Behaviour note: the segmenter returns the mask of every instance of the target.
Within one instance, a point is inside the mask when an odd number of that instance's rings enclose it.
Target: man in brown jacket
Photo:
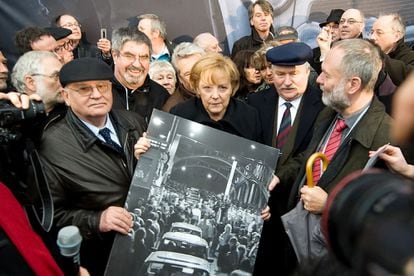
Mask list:
[[[322,72],[317,80],[323,92],[322,99],[327,106],[320,114],[316,122],[313,137],[307,149],[296,158],[292,159],[279,171],[278,176],[280,182],[276,185],[283,185],[291,190],[286,211],[292,209],[301,199],[306,210],[315,214],[320,214],[323,210],[329,193],[341,179],[352,172],[363,168],[368,160],[368,154],[370,150],[375,150],[389,141],[390,118],[386,113],[384,107],[375,96],[373,90],[381,65],[379,54],[375,47],[368,42],[360,39],[348,39],[336,43],[328,53],[322,67]],[[305,164],[310,155],[316,152],[323,152],[331,162],[322,174],[317,164],[313,169],[313,177],[318,186],[312,188],[307,186],[305,182]],[[289,260],[291,267],[295,263],[295,259]]]

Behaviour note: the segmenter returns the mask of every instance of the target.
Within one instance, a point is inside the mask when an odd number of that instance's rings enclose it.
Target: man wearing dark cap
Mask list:
[[[74,59],[74,56],[72,51],[73,47],[69,37],[72,33],[72,31],[71,30],[59,27],[48,27],[46,28],[45,28],[55,39],[57,43],[57,47],[53,50],[58,56],[63,65]]]
[[[54,225],[56,230],[68,225],[75,225],[79,227],[83,238],[80,255],[82,265],[86,267],[92,275],[103,275],[110,251],[115,233],[127,234],[132,226],[132,216],[123,208],[136,162],[133,152],[135,143],[142,134],[146,126],[142,118],[136,114],[123,110],[112,110],[112,100],[111,79],[113,75],[111,68],[101,60],[94,58],[81,58],[72,61],[62,67],[59,78],[63,88],[63,97],[68,108],[67,114],[62,120],[49,123],[44,132],[40,149],[41,157],[44,164],[45,173],[51,189],[55,208]]]
[[[48,51],[53,52],[57,45],[56,41],[49,31],[45,30],[44,28],[38,27],[28,27],[18,31],[15,36],[15,44],[20,54],[23,54],[29,51],[35,50]]]
[[[321,49],[325,54],[329,49],[331,44],[340,39],[339,24],[341,17],[345,10],[339,9],[332,9],[325,22],[319,24],[321,31],[317,38],[317,42],[319,46],[313,49],[313,58],[311,62],[311,65],[317,72],[319,75],[321,72],[321,62],[322,64],[321,55]],[[326,48],[328,44],[329,48]]]
[[[282,153],[278,162],[278,168],[283,167],[287,160],[298,155],[302,151],[306,149],[312,137],[313,127],[318,114],[325,107],[321,101],[321,94],[320,90],[310,85],[308,81],[310,66],[308,62],[312,57],[312,49],[304,43],[298,42],[293,42],[275,47],[267,51],[266,58],[272,64],[274,88],[249,95],[248,102],[258,110],[264,137],[264,142],[269,145],[280,149]],[[271,259],[283,276],[289,272],[289,266],[285,261],[284,247],[280,245],[287,241],[280,238],[284,231],[280,218],[286,204],[289,190],[284,187],[278,187],[272,191],[269,203],[272,213],[271,221],[265,222],[255,267],[255,275],[266,275],[270,268],[266,260]]]
[[[384,107],[374,95],[374,86],[381,68],[381,60],[379,54],[374,45],[362,39],[347,39],[336,42],[328,53],[322,65],[322,72],[317,81],[320,85],[322,91],[322,100],[327,107],[320,112],[315,123],[312,139],[305,151],[300,154],[294,159],[290,159],[277,173],[279,182],[276,187],[280,186],[291,190],[286,209],[292,210],[300,200],[304,209],[314,214],[321,214],[326,203],[328,195],[344,177],[355,171],[363,169],[369,159],[368,152],[375,150],[390,141],[389,135],[391,119],[386,113]],[[322,152],[330,162],[322,173],[322,166],[318,158],[314,164],[312,171],[312,179],[315,186],[311,187],[306,184],[305,165],[309,157],[316,152]],[[308,232],[303,235],[312,235],[313,228]],[[310,260],[311,264],[319,260]],[[320,258],[325,256],[315,256]]]
[[[72,48],[69,41],[68,37],[72,32],[63,28],[57,27],[44,28],[36,27],[28,27],[17,32],[15,36],[15,43],[20,53],[23,54],[29,51],[47,51],[55,53],[58,57],[60,61],[64,64],[68,62],[73,59]]]
[[[298,42],[298,34],[297,30],[293,27],[289,26],[282,26],[278,28],[277,28],[275,32],[275,36],[274,40],[278,41],[281,45],[286,44],[292,42]]]

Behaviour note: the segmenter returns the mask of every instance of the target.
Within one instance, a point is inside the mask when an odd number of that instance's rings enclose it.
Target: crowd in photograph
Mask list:
[[[346,262],[326,241],[343,229],[331,228],[326,214],[343,182],[369,164],[395,177],[413,181],[414,93],[414,50],[404,41],[406,34],[405,22],[398,13],[379,14],[368,37],[364,37],[365,12],[354,8],[330,10],[325,22],[321,22],[314,49],[299,40],[298,30],[291,26],[272,26],[277,13],[267,0],[251,1],[247,10],[251,33],[234,42],[229,53],[223,53],[223,42],[213,33],[201,33],[188,41],[174,43],[168,39],[166,23],[156,14],[139,14],[137,26],[121,27],[94,43],[88,42],[82,24],[73,13],[52,14],[51,26],[22,26],[13,39],[21,56],[12,68],[7,68],[7,50],[0,48],[0,275],[104,275],[115,236],[129,237],[133,242],[124,252],[139,252],[134,268],[143,266],[160,246],[169,252],[163,238],[171,240],[178,234],[171,234],[174,223],[187,223],[194,229],[201,229],[201,237],[186,236],[187,242],[177,241],[170,244],[183,255],[197,257],[212,266],[203,270],[204,275],[373,275],[367,260],[361,257],[358,267]],[[154,108],[225,132],[279,149],[280,153],[272,180],[268,184],[270,199],[262,209],[233,194],[217,193],[173,181],[151,188],[150,198],[142,198],[131,211],[125,205],[136,165],[152,145],[146,131]],[[60,254],[56,241],[59,231],[70,225],[76,226],[82,239],[77,263]],[[301,228],[299,237],[289,232],[281,218],[295,210],[315,218],[315,225]],[[376,259],[378,270],[400,275],[414,255],[412,248],[388,257],[398,258],[402,265],[390,266],[380,258]],[[184,250],[190,239],[207,245],[208,254]],[[175,264],[181,275],[190,275],[197,268]],[[309,250],[301,252],[296,245],[308,236]],[[386,252],[379,243],[371,252]],[[397,247],[410,240],[389,241]],[[315,152],[320,158],[306,165]],[[355,256],[362,256],[363,250],[356,246]],[[321,251],[311,250],[316,240]],[[305,220],[300,218],[294,225],[300,227]],[[43,219],[32,210],[44,212]]]

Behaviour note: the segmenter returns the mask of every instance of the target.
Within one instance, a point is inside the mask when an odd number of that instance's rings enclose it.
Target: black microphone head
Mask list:
[[[66,257],[72,257],[78,254],[79,252],[82,240],[82,236],[80,234],[78,227],[74,226],[66,226],[59,230],[57,240],[57,244],[59,247],[61,255],[65,256]]]

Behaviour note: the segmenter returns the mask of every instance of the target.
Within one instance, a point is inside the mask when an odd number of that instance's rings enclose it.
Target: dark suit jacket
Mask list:
[[[298,112],[288,137],[288,141],[285,145],[281,156],[278,162],[278,168],[280,168],[290,157],[295,156],[306,149],[312,137],[313,127],[315,121],[319,113],[324,107],[324,106],[321,100],[321,91],[309,85],[301,101]],[[275,147],[276,137],[275,121],[277,120],[278,96],[276,89],[272,85],[270,88],[262,92],[249,95],[247,103],[259,110],[259,117],[262,126],[263,140],[265,144]]]
[[[272,211],[272,216],[270,220],[264,223],[260,244],[257,255],[254,271],[254,275],[267,275],[270,270],[276,267],[279,275],[287,275],[291,272],[292,266],[287,262],[292,258],[285,251],[287,240],[283,239],[284,231],[280,216],[285,209],[290,190],[285,187],[278,185],[272,192],[268,204]],[[297,155],[306,149],[312,137],[313,130],[313,126],[319,113],[324,107],[321,98],[321,91],[309,85],[303,96],[291,130],[288,137],[288,141],[283,148],[283,153],[280,157],[277,168],[282,168],[288,159]],[[258,93],[251,94],[248,98],[248,103],[257,109],[262,126],[263,140],[265,144],[275,147],[276,137],[276,126],[278,103],[278,94],[273,85],[271,88]],[[268,261],[271,258],[273,260],[270,264]]]

